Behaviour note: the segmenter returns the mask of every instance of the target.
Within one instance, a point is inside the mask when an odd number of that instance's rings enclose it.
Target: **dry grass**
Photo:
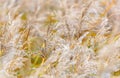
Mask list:
[[[120,0],[0,0],[0,78],[119,78],[120,76],[120,22],[119,24],[120,16],[119,10],[120,8]]]

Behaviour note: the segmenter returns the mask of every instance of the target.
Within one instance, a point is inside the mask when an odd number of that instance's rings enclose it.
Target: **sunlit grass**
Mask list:
[[[117,12],[119,12],[120,2],[119,0],[45,0],[0,0],[0,78],[119,78],[120,76],[120,45],[119,47],[120,41],[120,28],[119,23],[120,17]]]

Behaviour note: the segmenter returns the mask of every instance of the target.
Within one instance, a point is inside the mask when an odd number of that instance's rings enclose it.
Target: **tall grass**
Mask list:
[[[120,0],[0,0],[0,78],[119,78],[120,76],[120,23],[119,25],[120,16],[119,12],[120,6]]]

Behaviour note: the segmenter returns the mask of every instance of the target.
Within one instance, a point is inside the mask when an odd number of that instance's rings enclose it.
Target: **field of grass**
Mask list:
[[[0,78],[120,78],[120,0],[0,0]]]

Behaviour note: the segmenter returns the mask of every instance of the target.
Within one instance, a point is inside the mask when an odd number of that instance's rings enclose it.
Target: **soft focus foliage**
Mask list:
[[[120,0],[0,0],[0,78],[120,78],[120,21]]]

